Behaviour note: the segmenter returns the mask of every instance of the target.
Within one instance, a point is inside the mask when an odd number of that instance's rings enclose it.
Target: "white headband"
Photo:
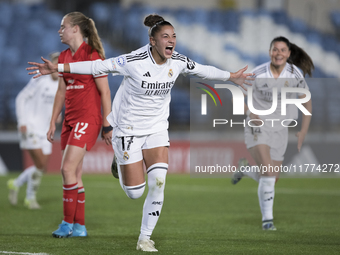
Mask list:
[[[165,20],[161,20],[163,21],[160,21],[154,24],[149,30],[149,37],[151,37],[151,33],[154,28],[158,25],[164,22],[165,22]]]

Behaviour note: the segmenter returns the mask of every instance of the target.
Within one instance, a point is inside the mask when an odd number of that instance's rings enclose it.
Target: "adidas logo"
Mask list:
[[[149,72],[149,71],[142,76],[147,77],[151,77],[150,73]]]
[[[264,200],[264,202],[268,201],[273,200],[273,197],[269,197],[269,198]]]
[[[150,215],[157,216],[159,216],[160,215],[159,211],[154,212],[148,214]]]

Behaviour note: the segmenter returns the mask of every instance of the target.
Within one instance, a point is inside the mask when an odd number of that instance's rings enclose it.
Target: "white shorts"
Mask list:
[[[257,128],[246,126],[245,129],[245,144],[248,149],[260,144],[267,144],[270,148],[270,155],[272,160],[279,161],[283,161],[288,142],[288,128],[284,128],[278,131],[272,131],[264,130],[260,127],[255,127]]]
[[[23,136],[20,132],[19,134],[20,140],[20,148],[23,149],[31,150],[34,149],[41,149],[44,155],[50,155],[52,152],[52,143],[51,143],[48,141],[46,136],[40,136],[33,133],[29,133],[29,132],[25,135],[27,136]]]
[[[142,150],[147,149],[166,146],[170,146],[168,132],[169,131],[165,130],[160,132],[148,135],[142,136],[129,136],[119,137],[115,136],[112,140],[112,146],[117,159],[117,163],[121,165],[125,165],[137,162],[143,160]]]

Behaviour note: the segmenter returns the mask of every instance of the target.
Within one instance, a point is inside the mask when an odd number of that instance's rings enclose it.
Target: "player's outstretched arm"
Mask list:
[[[25,70],[32,71],[27,74],[31,75],[36,75],[32,78],[37,78],[43,75],[52,74],[50,73],[58,72],[58,64],[54,64],[50,61],[49,60],[42,57],[41,58],[44,63],[30,62],[27,63],[30,65],[32,65],[32,67],[25,68],[27,69]],[[70,68],[68,63],[64,63],[66,64],[60,64],[63,65],[63,70],[61,71],[66,73],[69,72]]]
[[[253,85],[249,82],[254,80],[254,78],[250,77],[254,75],[253,73],[243,73],[248,69],[248,65],[234,73],[230,73],[230,77],[229,80],[237,85],[241,86],[244,90],[247,90],[244,84],[249,86]]]

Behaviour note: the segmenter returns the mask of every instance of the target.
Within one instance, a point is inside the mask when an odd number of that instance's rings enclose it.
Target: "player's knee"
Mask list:
[[[149,192],[157,193],[161,193],[164,192],[165,184],[165,176],[163,175],[156,175],[148,179],[148,184]]]
[[[147,172],[148,172],[148,182],[149,192],[158,192],[160,193],[164,192],[165,183],[168,165],[169,164],[163,163],[157,163],[151,166],[150,166]]]
[[[145,184],[146,184],[145,182],[141,184],[136,186],[125,186],[124,184],[124,190],[127,196],[132,199],[137,199],[143,195],[145,188]]]
[[[64,179],[68,179],[74,177],[75,177],[76,173],[75,175],[75,171],[72,171],[74,170],[68,167],[62,167],[61,169],[61,173]]]

